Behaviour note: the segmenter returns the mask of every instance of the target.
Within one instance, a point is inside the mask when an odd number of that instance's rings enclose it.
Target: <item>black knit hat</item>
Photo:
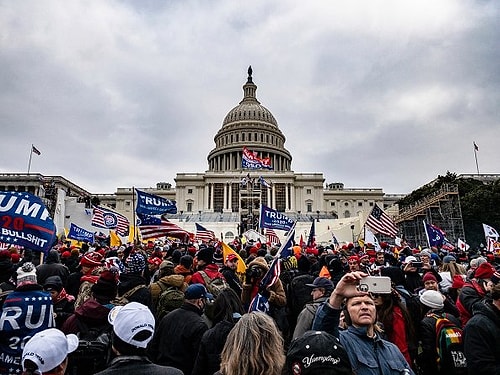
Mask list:
[[[202,260],[206,262],[208,264],[213,263],[213,259],[214,249],[212,248],[204,248],[200,250],[199,250],[196,256],[198,260]]]
[[[112,272],[108,270],[104,270],[100,275],[96,283],[92,287],[92,292],[95,296],[99,298],[111,300],[116,297],[117,293],[117,280],[116,275]]]

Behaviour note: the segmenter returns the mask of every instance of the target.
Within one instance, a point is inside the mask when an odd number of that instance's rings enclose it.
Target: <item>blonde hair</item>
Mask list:
[[[452,262],[448,263],[443,263],[441,267],[441,272],[450,272],[450,275],[452,279],[456,275],[462,275],[466,274],[466,272],[464,268],[459,264],[455,262]]]
[[[243,316],[234,327],[229,334],[221,355],[221,373],[224,375],[280,375],[284,365],[285,359],[283,339],[273,319],[264,313],[258,312],[251,312]]]

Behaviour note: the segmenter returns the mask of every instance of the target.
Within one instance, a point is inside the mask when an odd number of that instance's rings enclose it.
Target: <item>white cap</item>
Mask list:
[[[78,347],[79,341],[78,337],[73,334],[66,335],[61,331],[55,328],[50,328],[35,334],[25,345],[22,355],[22,362],[23,370],[26,370],[25,364],[25,360],[28,359],[35,363],[42,374],[55,368],[63,362],[69,353],[73,352]]]
[[[148,344],[152,339],[155,327],[155,319],[148,307],[137,302],[131,302],[123,306],[116,306],[109,312],[108,321],[113,325],[113,329],[116,335],[124,342],[133,346],[141,348],[146,348]],[[141,331],[146,331],[150,334],[144,338],[144,336],[137,338],[136,335]]]
[[[414,256],[408,256],[404,259],[404,263],[416,262],[417,260],[418,259]]]

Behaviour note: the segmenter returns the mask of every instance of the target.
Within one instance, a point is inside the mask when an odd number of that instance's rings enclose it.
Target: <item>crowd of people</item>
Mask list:
[[[52,248],[45,256],[15,247],[0,251],[0,374],[106,374],[135,373],[201,375],[328,374],[500,374],[500,257],[493,254],[445,252],[432,248],[422,250],[404,246],[398,248],[384,243],[377,250],[371,245],[319,246],[311,248],[294,245],[291,256],[281,259],[279,278],[269,285],[262,282],[280,246],[235,240],[231,245],[234,251],[224,257],[220,242],[186,244],[154,242],[142,245],[112,247],[89,243],[78,247],[63,242]],[[358,283],[368,275],[391,278],[391,290],[381,293],[359,290]],[[257,295],[264,296],[269,308],[264,312],[252,311],[251,304]],[[246,264],[246,273],[237,273],[239,261]]]

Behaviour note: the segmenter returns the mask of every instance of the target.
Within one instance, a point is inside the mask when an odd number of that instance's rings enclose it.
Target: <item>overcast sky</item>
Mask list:
[[[207,155],[215,146],[213,139],[226,115],[243,97],[242,85],[246,82],[248,65],[252,65],[258,100],[273,113],[286,139],[285,146],[293,155],[292,169],[299,173],[322,172],[327,182],[343,182],[346,188],[383,188],[385,193],[408,193],[445,172],[476,173],[473,140],[480,147],[477,155],[480,173],[500,173],[500,2],[455,0],[331,1],[225,1],[143,1],[25,1],[7,0],[0,3],[0,108],[1,144],[0,173],[27,173],[31,143],[42,152],[32,157],[31,172],[64,177],[92,193],[114,193],[118,187],[154,187],[160,180],[174,184],[175,173],[201,173],[208,169]]]

